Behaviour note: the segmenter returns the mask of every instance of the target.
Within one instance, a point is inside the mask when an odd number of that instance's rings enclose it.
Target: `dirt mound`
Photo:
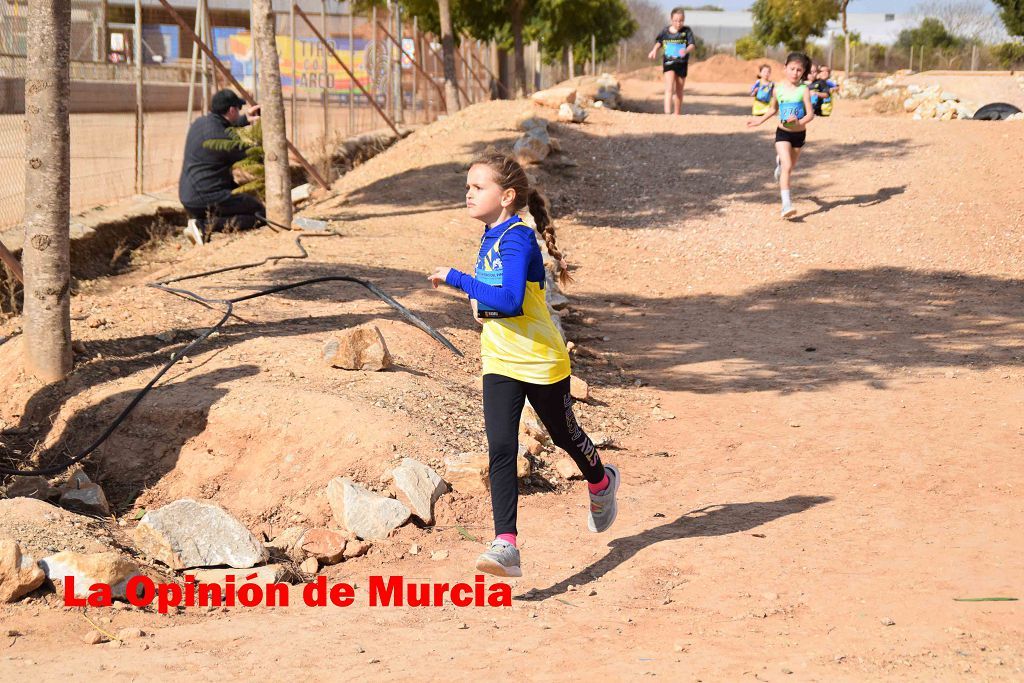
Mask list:
[[[771,66],[774,80],[781,78],[783,65],[775,60],[767,59],[745,60],[729,55],[718,54],[703,61],[690,64],[687,80],[700,82],[731,83],[752,82],[757,78],[758,69],[764,64]]]

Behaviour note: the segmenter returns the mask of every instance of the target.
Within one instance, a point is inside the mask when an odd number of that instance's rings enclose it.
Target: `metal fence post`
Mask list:
[[[292,87],[290,95],[290,108],[291,138],[295,141],[297,133],[297,53],[296,44],[297,38],[295,28],[295,19],[294,4],[289,8],[289,33],[291,46],[291,79]]]
[[[135,0],[134,11],[134,30],[133,35],[135,67],[136,93],[136,121],[135,188],[136,194],[144,193],[144,126],[143,83],[144,74],[143,65],[142,20],[142,13],[141,0]]]

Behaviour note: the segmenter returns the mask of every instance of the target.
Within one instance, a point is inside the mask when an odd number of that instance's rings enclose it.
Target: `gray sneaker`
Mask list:
[[[617,516],[617,508],[616,495],[620,482],[620,474],[615,466],[606,464],[604,468],[609,479],[609,485],[603,492],[596,494],[589,494],[590,502],[590,511],[588,521],[589,531],[598,533],[603,532],[610,528]]]
[[[516,547],[500,539],[495,539],[491,544],[489,550],[480,555],[476,562],[476,570],[500,577],[522,577],[522,572],[520,565],[520,553]]]

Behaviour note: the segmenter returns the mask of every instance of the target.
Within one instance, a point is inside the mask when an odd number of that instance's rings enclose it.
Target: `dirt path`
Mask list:
[[[743,129],[746,98],[704,85],[688,99],[697,114],[681,117],[597,110],[585,126],[554,131],[575,167],[548,165],[537,172],[559,219],[559,239],[576,267],[571,334],[590,351],[575,367],[593,386],[598,405],[584,407],[584,427],[611,431],[623,448],[604,453],[623,470],[620,517],[611,533],[586,534],[583,490],[524,495],[520,519],[525,578],[515,582],[512,609],[381,609],[360,603],[348,609],[243,610],[163,617],[127,610],[113,613],[113,628],[137,624],[155,635],[120,647],[80,645],[81,616],[33,604],[0,609],[3,626],[25,633],[0,655],[0,676],[56,677],[85,672],[108,679],[392,679],[562,678],[581,669],[614,680],[654,675],[673,680],[1019,679],[1024,673],[1022,602],[958,602],[953,599],[1024,595],[1022,476],[1024,320],[1021,315],[1023,197],[1019,190],[1020,126],[1001,122],[924,123],[893,117],[831,119],[814,122],[794,185],[797,221],[778,221],[769,128]],[[394,397],[415,388],[433,409],[453,395],[451,415],[474,401],[475,333],[458,297],[424,290],[421,277],[434,265],[468,263],[479,231],[458,207],[465,161],[489,143],[507,141],[519,105],[493,102],[421,131],[342,180],[343,198],[317,210],[340,221],[345,238],[315,245],[314,263],[277,266],[247,280],[280,280],[337,266],[371,275],[470,352],[457,363],[415,335],[394,328],[403,371],[348,383],[338,395]],[[387,313],[356,299],[321,291],[258,309],[282,343],[255,335],[193,361],[222,385],[210,403],[272,412],[289,403],[298,387],[326,390],[336,379],[307,369],[324,325],[345,325]],[[368,556],[327,570],[328,579],[358,582],[378,573],[444,581],[467,580],[478,547],[444,524],[432,534],[408,528]],[[181,271],[245,259],[270,248],[269,237],[253,234],[215,257],[189,255]],[[469,500],[441,514],[487,536],[487,501]],[[432,434],[407,434],[400,448],[454,449],[460,432],[443,424]],[[657,112],[656,83],[629,82],[626,99],[638,109]],[[224,476],[225,491],[242,492],[266,485],[243,463]],[[189,489],[188,469],[172,462],[154,497]],[[135,293],[152,272],[111,283],[92,304]],[[402,428],[383,425],[356,436],[359,444],[392,438]],[[188,308],[145,316],[154,331]],[[480,443],[479,426],[467,416],[463,442]],[[207,446],[188,442],[177,455],[184,461]],[[375,444],[358,465],[372,472]],[[416,557],[404,553],[413,539],[424,548]],[[448,560],[429,560],[434,550],[449,550]],[[371,422],[389,415],[364,408]],[[329,455],[347,459],[343,442]]]

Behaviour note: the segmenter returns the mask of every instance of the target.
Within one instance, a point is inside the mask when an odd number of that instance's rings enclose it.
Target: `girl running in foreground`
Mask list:
[[[571,456],[587,481],[590,495],[589,529],[593,532],[607,531],[617,516],[616,493],[621,479],[616,467],[602,464],[592,440],[580,428],[573,413],[570,392],[570,362],[565,343],[552,322],[545,299],[545,269],[535,234],[516,214],[527,205],[550,255],[560,263],[563,282],[568,280],[566,265],[557,247],[545,197],[530,187],[524,170],[513,158],[497,153],[487,153],[472,164],[467,174],[466,199],[468,215],[485,223],[474,277],[450,268],[438,268],[428,278],[435,288],[444,282],[469,294],[475,318],[482,323],[483,401],[485,428],[489,446],[490,484],[496,538],[476,562],[476,570],[504,577],[522,577],[516,539],[518,430],[525,399],[529,401],[556,444]]]
[[[814,117],[807,85],[802,82],[811,60],[803,53],[793,52],[787,56],[784,73],[784,80],[776,85],[768,110],[761,117],[747,121],[748,128],[758,126],[778,112],[779,122],[775,137],[777,159],[775,178],[779,181],[782,204],[782,218],[789,219],[796,215],[796,210],[792,205],[790,190],[791,175],[806,140],[806,126]]]

